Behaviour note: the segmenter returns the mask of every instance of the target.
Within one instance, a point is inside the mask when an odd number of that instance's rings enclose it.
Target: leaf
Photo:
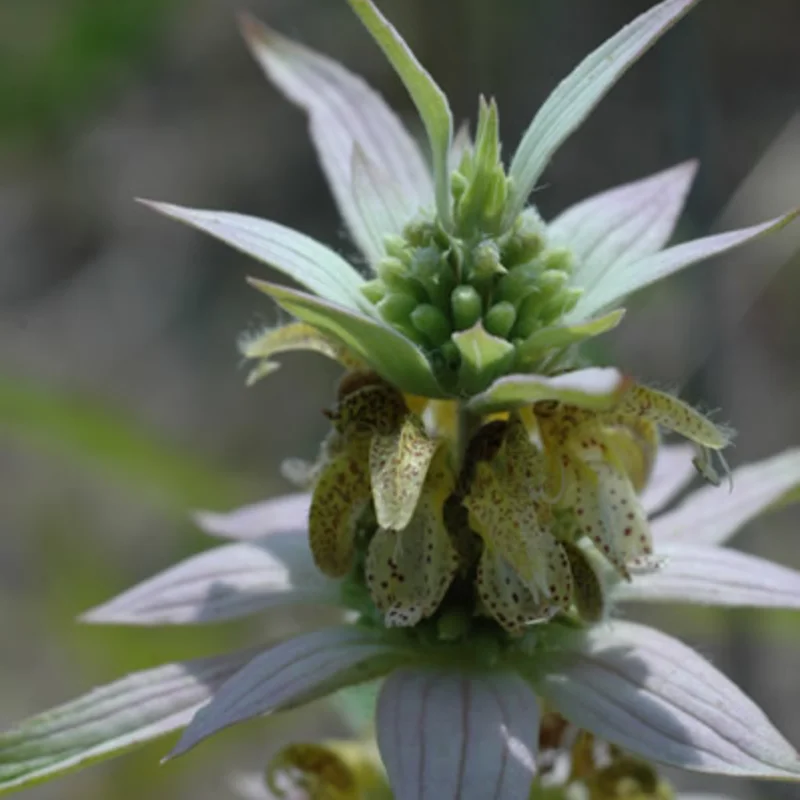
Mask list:
[[[394,795],[399,800],[419,800],[423,797],[459,800],[514,800],[528,796],[536,769],[539,732],[539,710],[536,695],[521,677],[512,672],[463,673],[453,670],[408,668],[394,671],[381,688],[377,709],[377,741]]]
[[[618,309],[603,316],[582,323],[567,325],[560,325],[542,328],[534,332],[523,342],[517,346],[515,364],[518,369],[524,369],[532,366],[553,350],[564,348],[579,344],[589,339],[610,331],[619,325],[625,314],[625,309]]]
[[[164,203],[142,200],[144,204],[163,214],[192,226],[271,266],[302,285],[320,297],[356,312],[364,304],[360,291],[363,279],[351,265],[328,247],[301,233],[273,222],[230,212],[193,209]]]
[[[800,499],[795,494],[800,486],[800,449],[795,448],[773,457],[738,468],[732,472],[732,489],[729,493],[712,486],[702,488],[689,495],[677,508],[657,518],[652,525],[653,535],[657,544],[688,540],[695,544],[722,544],[742,527],[762,513],[778,508],[790,501]]]
[[[340,210],[357,244],[373,264],[383,255],[383,234],[399,231],[418,209],[429,206],[434,198],[431,176],[417,145],[402,123],[377,92],[370,88],[362,78],[351,73],[338,63],[282,36],[245,13],[241,18],[242,32],[254,56],[270,80],[293,102],[305,110],[309,116],[310,130],[320,161]],[[380,206],[380,200],[392,209],[392,227],[381,227],[390,221],[385,217],[376,228],[373,209]],[[365,202],[363,164],[367,164],[372,189],[380,189]],[[362,164],[356,165],[356,153]]]
[[[616,586],[615,599],[628,601],[690,603],[717,606],[800,609],[800,572],[748,554],[722,547],[688,543],[663,544],[658,550],[659,561],[663,561],[660,567],[651,573],[638,576],[629,584]]]
[[[316,352],[338,362],[348,369],[357,369],[364,366],[344,348],[327,338],[318,329],[304,323],[294,323],[275,328],[269,328],[254,336],[247,336],[240,341],[239,350],[245,358],[258,360],[258,365],[249,372],[246,385],[251,386],[262,378],[275,372],[281,365],[277,362],[270,360],[275,354],[296,351],[309,351]]]
[[[697,170],[698,162],[693,160],[640,180],[606,191],[582,201],[566,210],[548,225],[548,236],[569,248],[576,258],[576,268],[571,279],[574,284],[589,290],[601,281],[619,265],[661,250],[672,234]]]
[[[403,652],[383,641],[379,632],[346,625],[301,635],[282,643],[259,655],[226,682],[216,693],[210,704],[198,712],[170,756],[181,755],[209,736],[233,724],[316,699],[344,687],[376,678],[402,659]]]
[[[537,684],[544,697],[573,724],[646,759],[690,770],[746,777],[800,780],[800,757],[755,704],[699,654],[672,637],[645,626],[615,621],[575,639],[574,650]]]
[[[581,296],[574,310],[567,315],[569,320],[580,320],[620,301],[629,295],[653,283],[661,280],[689,266],[726,252],[767,234],[781,229],[800,214],[798,209],[759,225],[693,240],[632,261],[621,262],[613,269],[608,271],[602,281]]]
[[[24,788],[119,754],[185,726],[196,711],[206,703],[220,686],[252,657],[252,651],[168,665],[135,673],[64,705],[27,720],[11,731],[0,736],[0,794]]]
[[[630,380],[613,368],[588,368],[550,377],[535,375],[512,375],[499,379],[486,390],[469,401],[468,406],[475,413],[484,414],[502,411],[543,401],[555,401],[592,410],[611,410],[630,386]]]
[[[446,229],[452,229],[452,216],[450,204],[449,157],[452,135],[452,116],[446,96],[419,62],[397,31],[385,18],[370,0],[347,0],[381,49],[404,84],[418,111],[426,130],[432,151],[436,205],[439,218]]]
[[[668,30],[696,4],[697,0],[665,0],[642,14],[584,59],[566,79],[562,81],[541,107],[524,135],[512,160],[509,173],[513,186],[505,221],[510,225],[524,206],[528,197],[552,156],[559,147],[583,122],[599,102],[628,69]]]
[[[443,393],[434,377],[429,363],[421,351],[411,342],[393,329],[380,322],[352,310],[301,292],[251,278],[249,282],[256,288],[268,295],[292,315],[332,336],[364,361],[389,382],[406,392],[429,397],[444,397]]]
[[[484,390],[495,378],[507,371],[514,359],[514,346],[508,341],[492,335],[485,330],[482,322],[478,321],[475,325],[467,330],[452,334],[451,339],[458,349],[461,356],[461,362],[459,368],[458,387],[468,395]]]
[[[278,606],[317,605],[338,605],[340,595],[338,584],[325,578],[314,565],[306,537],[301,532],[291,531],[271,535],[259,541],[223,545],[190,557],[83,615],[82,621],[90,623],[145,626],[207,623],[242,617]]]

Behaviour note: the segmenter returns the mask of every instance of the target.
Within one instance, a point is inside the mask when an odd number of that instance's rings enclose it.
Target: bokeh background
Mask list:
[[[286,489],[278,465],[287,456],[313,456],[337,371],[312,356],[290,356],[279,375],[247,391],[234,343],[241,329],[276,319],[275,309],[243,283],[245,274],[269,275],[269,270],[132,202],[137,195],[264,216],[299,228],[353,255],[312,151],[302,115],[267,85],[237,36],[235,12],[247,7],[273,26],[338,58],[369,78],[418,130],[408,98],[342,0],[4,0],[0,6],[0,724],[8,724],[133,669],[220,650],[253,635],[279,636],[285,619],[185,632],[87,629],[73,623],[78,612],[210,543],[192,529],[186,510],[198,507],[222,509]],[[678,237],[759,221],[800,203],[800,4],[795,0],[707,0],[643,59],[556,157],[535,199],[547,217],[580,197],[694,157],[703,164]],[[637,296],[623,328],[610,339],[603,355],[655,385],[677,388],[703,408],[716,408],[741,434],[730,459],[736,464],[800,443],[800,224],[778,235]],[[541,101],[581,57],[648,5],[645,0],[382,0],[385,9],[450,95],[457,119],[474,119],[478,92],[498,97],[508,151]],[[168,741],[27,794],[32,798],[226,798],[232,771],[259,768],[275,744],[333,722],[320,709],[243,728],[164,768],[157,765]],[[657,615],[659,621],[706,652],[754,696],[795,743],[800,743],[800,616],[676,610]],[[741,539],[742,547],[800,567],[799,515],[788,510],[755,525]],[[727,790],[740,798],[790,798],[797,789],[679,776],[684,787]]]

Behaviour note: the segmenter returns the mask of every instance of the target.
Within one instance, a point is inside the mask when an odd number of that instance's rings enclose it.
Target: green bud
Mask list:
[[[394,234],[388,234],[383,237],[384,248],[388,256],[396,258],[406,263],[409,255],[407,243],[404,237]]]
[[[451,293],[451,309],[455,329],[461,331],[472,327],[480,318],[482,314],[482,303],[480,295],[474,287],[467,285],[460,285]]]
[[[538,281],[543,266],[541,262],[533,262],[528,264],[515,267],[499,280],[496,295],[498,300],[510,302],[517,308],[531,294],[540,292]]]
[[[566,248],[554,248],[546,253],[545,258],[545,262],[547,270],[555,270],[563,272],[568,275],[572,274],[574,267],[574,257],[571,251]]]
[[[451,174],[451,192],[453,197],[454,203],[458,203],[465,192],[469,185],[469,179],[460,171],[456,171]]]
[[[455,278],[450,265],[444,262],[438,249],[432,246],[416,249],[411,262],[411,273],[424,288],[431,302],[445,312],[449,313],[449,300],[450,294],[455,286]]]
[[[545,225],[538,213],[531,207],[523,211],[517,219],[514,231],[504,246],[503,253],[503,261],[508,265],[525,264],[540,255],[545,246]]]
[[[390,292],[395,293],[410,294],[420,301],[427,299],[423,287],[409,275],[409,270],[406,264],[398,258],[389,256],[380,260],[377,267],[378,275]]]
[[[537,294],[530,294],[522,303],[519,307],[517,313],[517,320],[513,330],[514,337],[525,339],[542,326],[541,309],[542,302],[541,297]]]
[[[484,326],[489,333],[502,338],[506,338],[512,329],[516,320],[516,311],[515,307],[511,302],[503,301],[494,305],[489,309],[484,318]]]
[[[539,275],[538,284],[545,296],[552,296],[559,292],[569,282],[569,275],[565,272],[552,269],[547,269]]]
[[[361,285],[360,289],[362,293],[371,303],[376,304],[385,296],[387,290],[385,285],[381,279],[374,279]]]
[[[495,275],[504,275],[507,271],[500,261],[500,252],[496,243],[491,240],[485,240],[475,247],[472,254],[472,266],[467,279],[477,287],[490,286]]]
[[[459,366],[461,357],[460,352],[455,343],[450,340],[441,346],[440,351],[441,357],[449,368],[455,369]]]
[[[452,331],[449,320],[441,310],[430,304],[418,304],[409,317],[412,324],[418,332],[425,336],[428,341],[435,347],[439,347],[449,340]]]
[[[405,228],[403,232],[406,242],[414,247],[423,247],[431,244],[435,237],[435,226],[428,222],[416,221],[408,224]]]
[[[558,320],[575,307],[583,292],[581,288],[573,287],[563,289],[554,294],[542,303],[539,310],[539,314],[544,324],[549,324]]]
[[[393,292],[386,295],[378,304],[378,309],[384,320],[393,325],[409,323],[411,314],[418,304],[418,302],[414,296],[408,294],[397,292]]]

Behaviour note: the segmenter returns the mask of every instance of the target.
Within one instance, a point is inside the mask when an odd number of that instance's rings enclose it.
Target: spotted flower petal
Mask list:
[[[705,487],[691,494],[674,510],[658,518],[653,524],[653,534],[657,542],[690,541],[695,544],[722,544],[742,527],[762,513],[800,499],[800,449],[792,449],[781,454],[734,470],[732,474],[732,488],[730,493],[722,493],[713,487]]]
[[[383,614],[387,626],[409,626],[430,615],[437,609],[458,568],[458,555],[451,541],[444,519],[444,504],[453,489],[454,480],[444,454],[440,453],[433,463],[412,518],[407,527],[400,531],[379,528],[370,542],[365,567],[367,583],[376,606]]]
[[[566,210],[548,225],[548,235],[555,241],[568,247],[576,257],[576,268],[572,277],[575,284],[588,292],[619,264],[659,251],[666,243],[673,232],[698,166],[697,161],[689,161],[644,179],[618,187],[591,197]]]
[[[313,563],[306,538],[301,531],[274,534],[257,541],[224,545],[191,557],[84,614],[81,621],[104,624],[151,625],[206,623],[241,617],[278,606],[313,604],[335,606],[340,603],[339,586],[319,572]]]
[[[387,434],[380,434],[373,436],[370,447],[369,460],[369,472],[378,525],[383,528],[401,531],[408,525],[413,515],[431,463],[443,443],[428,436],[421,421],[414,415],[408,415],[399,428]]]
[[[256,59],[269,78],[285,95],[308,113],[312,139],[340,210],[358,245],[373,264],[383,253],[382,234],[369,223],[370,207],[361,207],[365,195],[356,188],[356,171],[351,169],[356,149],[362,154],[362,160],[390,186],[392,207],[408,222],[417,209],[432,204],[433,193],[430,175],[416,143],[384,100],[359,77],[351,73],[336,62],[280,35],[248,16],[243,18],[242,31]],[[401,228],[395,227],[381,233],[397,233]]]
[[[636,18],[582,61],[578,66],[551,94],[533,119],[512,159],[509,174],[513,182],[513,192],[506,215],[507,220],[512,221],[520,211],[555,151],[581,124],[605,95],[629,68],[668,30],[693,6],[696,0],[665,0]]]
[[[180,755],[214,733],[233,724],[312,700],[340,688],[377,677],[404,660],[404,651],[385,643],[379,632],[347,626],[318,631],[293,638],[262,653],[224,683],[208,705],[196,714],[171,755]]]
[[[800,609],[800,572],[736,550],[711,545],[678,542],[659,546],[658,553],[661,563],[658,569],[648,574],[639,576],[631,584],[616,586],[615,597],[624,600],[687,603],[717,606]]]
[[[553,672],[536,683],[541,692],[570,722],[647,759],[695,771],[764,778],[800,780],[800,757],[751,700],[697,653],[671,637],[647,627],[630,623],[614,622],[575,638],[575,648]]]
[[[353,437],[344,439],[340,450],[325,463],[320,472],[313,493],[309,514],[309,541],[315,563],[322,572],[331,577],[343,577],[352,566],[356,526],[359,518],[371,501],[369,472],[367,468],[369,439],[364,437]]]
[[[394,795],[399,800],[509,800],[527,797],[536,769],[535,763],[539,731],[539,715],[536,697],[524,680],[513,673],[460,674],[456,671],[409,669],[396,670],[385,682],[379,697],[377,712],[377,739]]]

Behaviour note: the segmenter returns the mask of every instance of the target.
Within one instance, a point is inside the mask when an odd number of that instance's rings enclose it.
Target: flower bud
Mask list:
[[[513,304],[507,301],[503,301],[493,305],[487,312],[484,318],[484,326],[490,334],[503,338],[507,338],[516,320],[516,310]]]
[[[457,331],[465,330],[471,327],[480,319],[482,312],[482,300],[476,289],[468,285],[460,285],[451,293],[451,307],[454,326]]]
[[[407,265],[399,259],[391,256],[380,260],[377,269],[378,275],[390,292],[395,292],[412,295],[419,301],[425,300],[424,291],[419,283],[410,277]]]
[[[440,309],[430,304],[418,304],[409,317],[412,324],[434,347],[438,347],[448,341],[452,332],[448,318]]]
[[[521,303],[531,294],[540,291],[538,285],[538,279],[544,265],[540,262],[535,261],[528,264],[515,267],[502,277],[498,283],[495,295],[498,300],[510,302],[518,309]]]
[[[362,293],[371,303],[376,304],[386,295],[387,291],[386,286],[382,280],[378,279],[374,279],[361,285],[360,289]]]

